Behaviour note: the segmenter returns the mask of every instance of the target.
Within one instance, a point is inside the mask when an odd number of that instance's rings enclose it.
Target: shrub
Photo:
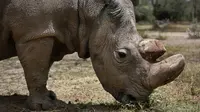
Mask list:
[[[188,37],[192,39],[200,39],[200,26],[198,24],[197,20],[194,22],[193,23],[189,29],[188,27],[187,34],[188,32]]]
[[[161,30],[162,31],[166,29],[166,27],[167,29],[170,23],[169,19],[164,19],[166,20],[155,20],[153,24],[153,29],[157,30]]]
[[[154,21],[155,17],[153,15],[153,8],[151,6],[145,5],[140,5],[135,8],[135,12],[136,20],[137,22],[144,21],[151,23]]]

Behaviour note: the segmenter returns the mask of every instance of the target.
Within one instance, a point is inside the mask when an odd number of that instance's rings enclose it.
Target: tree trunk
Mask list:
[[[192,3],[193,3],[193,7],[192,18],[193,22],[196,21],[197,21],[197,0],[193,0]]]

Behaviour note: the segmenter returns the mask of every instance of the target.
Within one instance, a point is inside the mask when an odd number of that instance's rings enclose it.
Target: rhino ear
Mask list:
[[[140,5],[139,4],[139,0],[131,0],[134,6]]]

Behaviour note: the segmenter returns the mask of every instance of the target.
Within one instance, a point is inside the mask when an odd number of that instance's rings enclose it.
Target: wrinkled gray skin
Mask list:
[[[6,59],[14,56],[18,56],[23,67],[30,95],[27,101],[29,108],[36,110],[48,109],[53,106],[53,103],[56,98],[53,92],[47,90],[46,85],[49,70],[54,61],[58,61],[62,59],[65,54],[77,52],[80,58],[87,58],[91,57],[94,69],[104,89],[110,93],[119,101],[123,103],[131,103],[135,101],[145,101],[153,90],[155,88],[172,81],[180,74],[184,67],[184,57],[179,54],[168,58],[160,62],[152,63],[166,51],[164,47],[158,40],[143,40],[138,34],[135,25],[134,8],[133,3],[137,3],[139,1],[132,0],[0,0],[0,60]]]

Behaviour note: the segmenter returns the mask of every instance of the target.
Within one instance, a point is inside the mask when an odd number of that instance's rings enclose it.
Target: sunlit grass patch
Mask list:
[[[178,24],[170,23],[168,26],[161,30],[164,32],[186,32],[187,30],[190,26],[189,24]],[[143,31],[148,30],[153,31],[157,30],[156,31],[159,29],[153,29],[153,25],[149,24],[147,25],[141,24],[137,24],[136,26],[139,31]]]
[[[157,41],[158,40],[166,40],[168,37],[160,34],[160,32],[157,38],[156,36]]]

